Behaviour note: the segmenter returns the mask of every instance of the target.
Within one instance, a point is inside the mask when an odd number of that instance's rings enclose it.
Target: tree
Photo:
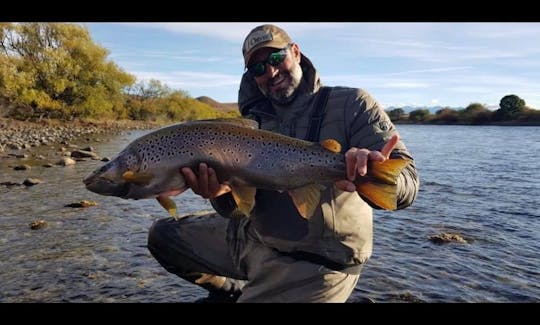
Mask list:
[[[437,121],[444,123],[454,123],[458,121],[458,115],[457,111],[448,107],[446,107],[436,111],[436,114],[434,120]]]
[[[401,108],[395,108],[397,109],[392,109],[392,110],[388,112],[389,118],[390,116],[391,121],[397,121],[404,117],[405,115],[405,111]]]
[[[459,112],[463,120],[475,124],[482,124],[488,122],[491,118],[492,112],[483,105],[479,103],[471,103],[462,111]]]
[[[423,122],[427,120],[430,114],[429,110],[427,109],[416,109],[418,110],[414,110],[409,113],[409,120],[416,122]]]
[[[496,118],[500,120],[510,120],[517,119],[521,113],[525,110],[526,105],[525,101],[516,95],[507,95],[502,98],[499,105],[500,107],[496,112]]]
[[[135,96],[143,100],[162,98],[169,95],[173,92],[168,86],[164,84],[160,81],[155,79],[151,79],[148,81],[140,81],[131,87],[127,89],[127,93]]]
[[[75,116],[87,117],[116,116],[123,108],[125,99],[122,89],[134,83],[135,78],[118,67],[115,63],[106,60],[108,51],[93,42],[86,28],[77,24],[57,23],[2,23],[0,27],[0,93],[11,101],[31,105],[36,113],[43,113],[50,116],[62,117]]]

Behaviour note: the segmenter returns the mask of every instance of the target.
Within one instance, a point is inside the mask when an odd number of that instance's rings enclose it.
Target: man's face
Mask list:
[[[295,44],[283,50],[286,54],[284,60],[279,64],[275,66],[269,63],[269,56],[273,53],[279,52],[281,49],[269,48],[262,48],[256,51],[251,58],[248,67],[259,62],[263,62],[265,68],[262,74],[254,77],[259,89],[266,97],[279,104],[285,104],[290,102],[294,97],[295,91],[300,84],[302,77],[302,70],[300,64],[300,53],[298,45]]]

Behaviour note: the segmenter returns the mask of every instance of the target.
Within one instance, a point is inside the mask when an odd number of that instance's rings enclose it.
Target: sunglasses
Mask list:
[[[267,59],[262,61],[256,62],[247,67],[249,73],[255,77],[263,76],[266,72],[266,65],[267,63],[277,68],[281,64],[282,64],[285,59],[287,55],[287,51],[290,46],[289,44],[288,46],[276,52],[270,53]]]

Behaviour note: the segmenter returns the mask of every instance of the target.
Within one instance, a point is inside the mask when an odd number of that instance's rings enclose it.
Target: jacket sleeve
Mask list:
[[[344,120],[347,121],[345,126],[349,142],[348,147],[354,147],[380,151],[384,145],[394,134],[399,133],[382,107],[364,90],[358,89],[355,95],[348,98],[346,106]],[[410,164],[402,170],[398,179],[397,204],[397,209],[402,209],[409,206],[413,203],[417,196],[419,188],[419,179],[413,158],[402,141],[400,140],[390,155],[391,158],[402,158],[411,160]],[[378,209],[378,207],[372,205],[373,207]]]

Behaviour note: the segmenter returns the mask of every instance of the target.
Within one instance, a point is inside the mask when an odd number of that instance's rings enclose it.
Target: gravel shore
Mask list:
[[[12,150],[19,150],[44,145],[61,144],[65,144],[85,136],[92,136],[117,133],[122,131],[140,129],[148,129],[158,127],[157,123],[138,121],[125,120],[111,121],[99,121],[77,120],[72,121],[44,120],[37,122],[23,121],[6,118],[0,118],[0,153]]]

